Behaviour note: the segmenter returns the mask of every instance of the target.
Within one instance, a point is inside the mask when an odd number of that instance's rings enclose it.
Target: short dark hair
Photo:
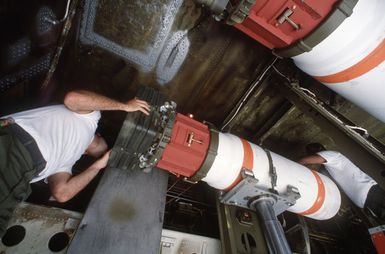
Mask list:
[[[311,143],[307,145],[306,146],[306,153],[309,155],[315,154],[315,153],[326,150],[324,146],[322,144],[318,143]]]

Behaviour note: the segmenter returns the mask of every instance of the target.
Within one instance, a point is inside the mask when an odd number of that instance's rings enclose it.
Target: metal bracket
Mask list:
[[[297,188],[288,184],[286,193],[282,194],[278,194],[273,192],[269,189],[258,186],[258,179],[256,179],[251,171],[246,170],[242,170],[241,175],[243,179],[231,190],[223,194],[219,198],[220,202],[228,205],[232,205],[254,210],[253,203],[259,199],[264,197],[268,197],[274,200],[273,208],[276,216],[285,211],[296,203],[296,200],[300,198],[300,194]]]
[[[300,25],[294,22],[290,17],[294,12],[294,6],[293,9],[288,8],[277,18],[277,22],[276,26],[277,26],[284,23],[286,20],[295,30],[299,30],[300,29]]]
[[[193,143],[194,142],[199,144],[203,144],[203,141],[195,139],[194,136],[195,135],[194,132],[192,132],[188,134],[188,136],[187,143],[189,148]]]
[[[256,1],[254,0],[243,0],[238,2],[238,4],[232,7],[228,7],[227,10],[229,14],[225,22],[229,25],[233,25],[237,23],[241,23],[247,18],[252,7]]]

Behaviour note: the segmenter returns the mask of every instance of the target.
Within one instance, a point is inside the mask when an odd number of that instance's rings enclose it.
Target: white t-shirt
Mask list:
[[[94,111],[88,114],[79,114],[69,110],[63,105],[54,105],[21,112],[7,116],[13,118],[17,124],[30,134],[35,140],[39,148],[42,155],[47,163],[45,169],[37,176],[32,179],[30,183],[44,179],[58,172],[67,172],[71,174],[72,167],[75,163],[82,155],[92,141],[95,133],[100,115],[100,111]]]
[[[317,153],[327,161],[324,164],[326,169],[337,183],[347,195],[358,207],[363,208],[369,191],[372,186],[377,184],[371,177],[366,174],[361,170],[342,154],[338,152],[332,151],[322,151]]]

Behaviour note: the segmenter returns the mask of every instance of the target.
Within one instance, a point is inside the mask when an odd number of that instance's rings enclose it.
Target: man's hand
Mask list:
[[[134,99],[129,100],[126,104],[125,111],[128,112],[140,111],[147,115],[149,115],[150,110],[150,105],[145,101],[134,98]]]

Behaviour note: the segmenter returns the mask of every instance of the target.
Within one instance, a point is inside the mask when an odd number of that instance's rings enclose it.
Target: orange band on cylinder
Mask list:
[[[370,71],[380,64],[385,60],[385,40],[383,40],[376,49],[375,49],[368,55],[363,59],[354,65],[345,70],[331,75],[325,76],[314,76],[315,79],[321,82],[326,83],[340,83],[348,81],[358,77]]]
[[[253,152],[251,146],[249,142],[243,139],[241,139],[244,151],[244,154],[242,168],[244,168],[248,170],[252,170],[253,166]]]
[[[244,153],[242,167],[242,169],[250,170],[250,172],[253,168],[253,152],[251,146],[249,142],[243,139],[241,139],[243,147]],[[226,191],[227,191],[231,189],[242,180],[242,178],[240,174],[239,174],[235,181],[228,187],[225,189],[223,190]]]
[[[325,200],[325,195],[326,193],[324,184],[321,178],[318,173],[312,170],[311,171],[316,179],[318,187],[318,192],[317,197],[313,205],[307,210],[301,213],[298,214],[303,215],[308,215],[313,214],[319,210],[322,206]]]

